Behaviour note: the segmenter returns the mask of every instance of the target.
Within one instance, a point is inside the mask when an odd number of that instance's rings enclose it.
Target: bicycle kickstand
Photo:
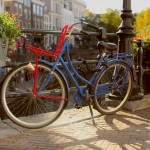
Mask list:
[[[89,105],[89,107],[92,119],[93,125],[96,125],[95,122],[93,115],[92,106],[91,108],[91,103],[92,99],[90,98],[88,103]]]

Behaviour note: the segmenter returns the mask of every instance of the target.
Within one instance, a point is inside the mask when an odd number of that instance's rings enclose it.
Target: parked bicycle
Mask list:
[[[77,89],[74,96],[75,104],[75,108],[81,108],[86,102],[89,106],[93,122],[94,124],[93,114],[91,104],[91,102],[98,111],[103,114],[112,114],[119,110],[124,104],[128,99],[131,93],[132,87],[133,74],[131,68],[133,57],[131,53],[117,53],[117,45],[112,43],[108,43],[103,41],[99,37],[98,48],[102,48],[102,54],[95,68],[92,70],[93,74],[89,81],[80,75],[78,73],[73,66],[70,57],[68,48],[70,36],[73,30],[76,29],[85,34],[90,35],[89,33],[81,29],[75,28],[75,25],[80,23],[88,26],[95,29],[99,35],[100,28],[88,23],[81,19],[80,21],[71,25],[72,26],[65,25],[61,33],[55,53],[28,45],[26,45],[26,48],[34,53],[36,58],[35,62],[29,62],[19,65],[8,74],[5,79],[2,85],[1,92],[1,103],[4,110],[7,116],[15,123],[23,127],[32,129],[39,128],[46,126],[54,122],[62,113],[66,106],[68,102],[69,89],[70,89],[66,78],[62,72],[57,66],[60,62],[62,64],[63,68],[68,74],[71,80],[74,84]],[[55,62],[51,63],[45,60],[38,59],[40,54],[46,55],[55,58]],[[75,76],[83,82],[85,83],[85,86],[79,86],[78,82],[75,80]],[[62,55],[65,51],[69,66],[68,67],[62,57]],[[85,60],[84,63],[88,66]]]

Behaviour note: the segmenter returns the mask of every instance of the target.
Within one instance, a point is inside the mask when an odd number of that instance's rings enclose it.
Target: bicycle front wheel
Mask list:
[[[108,68],[104,69],[100,75],[99,76],[97,80],[94,92],[95,94],[98,93],[98,85],[102,85],[102,84],[111,86],[106,88],[108,89],[103,88],[103,92],[105,92],[108,90],[109,92],[100,97],[94,97],[93,102],[96,109],[101,113],[106,115],[113,114],[121,108],[128,99],[131,93],[132,89],[132,73],[130,69],[127,73],[126,66],[126,64],[121,62],[114,63],[110,64]],[[109,84],[113,84],[111,85]],[[107,86],[103,86],[105,87]]]
[[[3,83],[1,90],[1,100],[2,106],[5,112],[9,119],[13,120],[12,121],[20,126],[27,128],[34,129],[40,128],[48,125],[55,121],[61,114],[63,111],[66,105],[68,96],[66,84],[59,72],[55,71],[54,72],[50,81],[41,92],[40,90],[39,96],[41,93],[42,97],[34,97],[33,95],[33,91],[34,75],[28,70],[27,65],[29,63],[25,63],[18,66],[9,73],[6,77]],[[46,79],[46,78],[51,71],[51,66],[49,66],[43,63],[39,63],[38,66],[38,73],[36,86],[38,90]],[[52,94],[52,98],[48,98],[48,96],[51,96]],[[35,63],[31,63],[34,65],[35,67]],[[53,97],[57,97],[56,99]]]

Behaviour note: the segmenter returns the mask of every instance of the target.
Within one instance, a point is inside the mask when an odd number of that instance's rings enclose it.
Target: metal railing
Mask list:
[[[54,34],[52,35],[58,34],[58,35],[62,32],[60,31],[49,30],[35,29],[21,29],[21,32],[24,33],[32,33],[47,34]],[[85,34],[78,32],[80,31],[74,31],[73,30],[72,35],[83,35]],[[100,35],[96,32],[88,32],[91,36],[95,36]],[[117,34],[115,33],[106,33],[107,37],[112,36],[117,36]]]

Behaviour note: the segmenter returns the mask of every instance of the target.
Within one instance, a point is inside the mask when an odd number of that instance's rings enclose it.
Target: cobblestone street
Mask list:
[[[91,119],[84,119],[73,123],[66,123],[59,125],[59,119],[54,124],[44,128],[36,130],[27,130],[23,129],[21,133],[9,134],[5,137],[1,137],[0,142],[0,150],[10,150],[14,149],[15,150],[19,149],[26,150],[85,150],[102,150],[140,150],[138,149],[146,150],[150,150],[150,109],[148,108],[133,112],[129,111],[120,111],[113,115],[107,116],[95,115],[95,121],[97,125],[93,126]],[[70,117],[75,111],[79,116],[83,110],[83,115],[85,113],[89,113],[88,107],[85,107],[79,111],[73,108],[68,110],[68,112],[64,112],[61,117],[60,116],[60,120],[66,118],[61,118],[66,113],[70,113]],[[71,119],[73,118],[69,117],[65,119]],[[94,110],[94,115],[96,112]]]

